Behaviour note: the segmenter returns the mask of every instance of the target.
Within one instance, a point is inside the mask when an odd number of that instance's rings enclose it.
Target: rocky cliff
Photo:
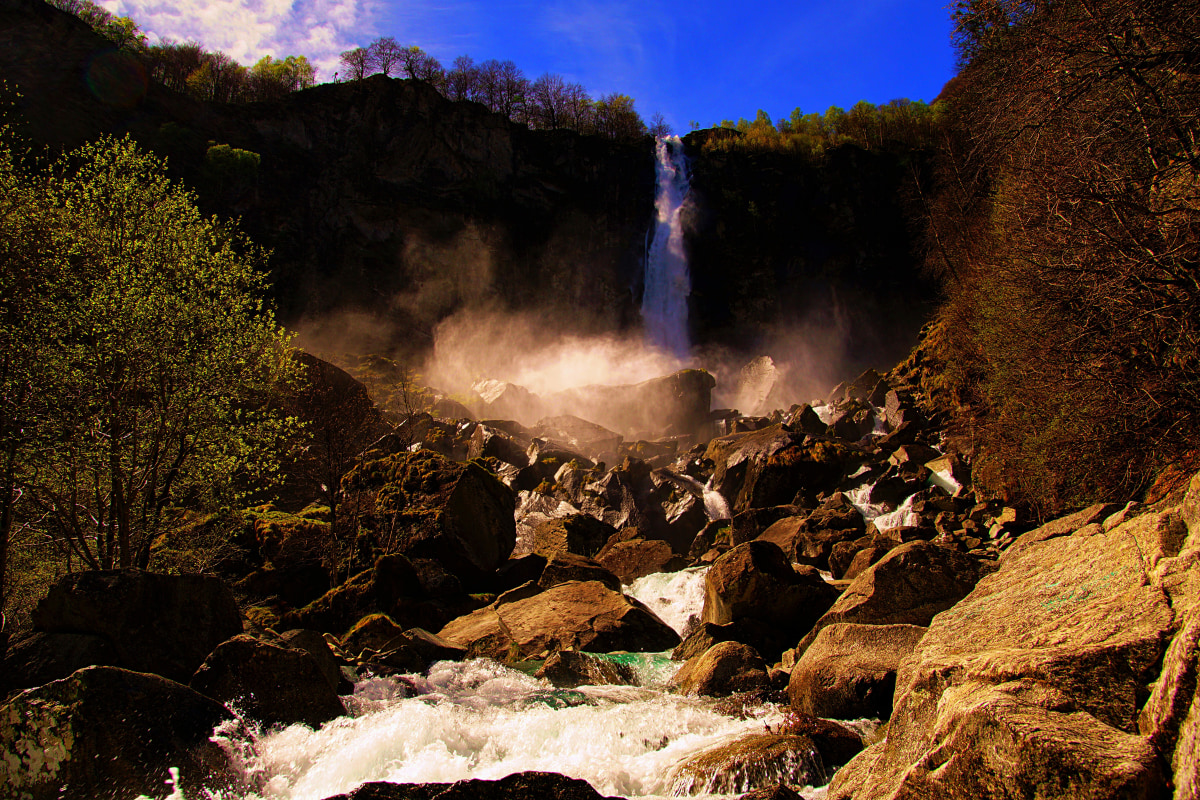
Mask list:
[[[17,116],[26,137],[54,148],[75,145],[104,133],[129,134],[169,159],[171,172],[198,190],[202,206],[211,212],[237,216],[253,241],[272,250],[271,266],[281,311],[288,322],[354,308],[385,318],[404,341],[420,346],[438,320],[457,308],[475,304],[572,312],[558,323],[582,332],[628,326],[636,320],[636,287],[653,200],[653,149],[651,141],[617,142],[565,132],[531,131],[473,103],[447,101],[425,83],[376,77],[355,83],[322,85],[273,103],[230,105],[198,103],[147,81],[140,63],[112,49],[81,22],[36,0],[5,0],[0,5],[0,76],[21,93]],[[260,163],[223,166],[207,154],[214,144],[257,153]]]

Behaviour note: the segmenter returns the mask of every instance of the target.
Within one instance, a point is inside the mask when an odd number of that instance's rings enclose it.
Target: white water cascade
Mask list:
[[[687,259],[684,247],[681,212],[689,190],[688,164],[680,137],[664,137],[657,140],[657,168],[656,223],[653,239],[646,256],[642,312],[648,344],[680,358],[686,358],[689,349],[687,298],[691,290]]]

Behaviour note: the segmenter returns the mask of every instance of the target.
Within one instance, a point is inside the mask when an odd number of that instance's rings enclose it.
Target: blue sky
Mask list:
[[[102,0],[109,10],[134,17],[153,38],[193,39],[248,64],[265,55],[305,54],[319,67],[319,80],[332,80],[339,52],[384,35],[424,48],[448,65],[458,55],[513,60],[531,80],[548,71],[584,85],[594,98],[613,91],[631,95],[645,119],[660,111],[676,132],[686,132],[693,120],[706,127],[724,119],[753,118],[760,108],[777,120],[799,106],[804,112],[823,111],[831,105],[849,106],[862,99],[878,103],[901,97],[932,100],[954,71],[945,0],[877,0],[732,2],[717,0],[668,3],[657,0],[546,0],[422,0],[404,3],[348,0]]]

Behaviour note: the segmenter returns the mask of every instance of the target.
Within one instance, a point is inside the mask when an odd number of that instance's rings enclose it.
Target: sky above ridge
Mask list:
[[[954,72],[949,20],[944,0],[807,0],[744,2],[705,0],[671,4],[655,0],[417,0],[401,3],[372,0],[100,0],[109,11],[135,19],[151,38],[194,39],[210,50],[221,50],[248,66],[263,56],[305,55],[318,67],[318,81],[332,81],[340,52],[382,36],[422,47],[448,67],[456,56],[466,54],[478,61],[489,59],[512,60],[531,81],[547,71],[583,85],[594,98],[614,91],[632,96],[644,119],[659,111],[676,133],[686,133],[694,122],[705,128],[726,119],[753,118],[760,108],[777,120],[798,107],[805,112],[824,112],[831,104],[848,108],[861,99],[880,104],[899,97],[931,101]]]

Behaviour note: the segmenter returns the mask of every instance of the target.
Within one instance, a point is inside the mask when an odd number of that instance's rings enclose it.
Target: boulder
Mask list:
[[[268,726],[300,723],[315,728],[346,713],[344,707],[314,658],[305,651],[282,647],[244,635],[239,635],[219,645],[196,671],[189,684],[191,688],[220,702],[236,706],[243,716]]]
[[[911,653],[925,632],[926,628],[912,625],[865,625],[840,623],[823,628],[792,669],[788,685],[790,705],[797,713],[835,719],[877,718],[886,720],[891,714],[897,670],[902,659]]]
[[[438,633],[442,638],[466,648],[469,654],[505,660],[511,657],[526,658],[568,649],[601,652],[617,651],[656,652],[675,647],[679,642],[678,635],[643,605],[598,581],[561,583],[537,594],[505,602],[503,596],[491,605],[450,622]]]
[[[502,462],[524,468],[529,462],[526,450],[529,442],[523,442],[505,432],[481,423],[476,426],[471,438],[467,454],[469,459],[486,458],[494,458]]]
[[[952,607],[972,590],[977,581],[992,568],[969,556],[925,541],[914,541],[897,547],[854,579],[837,600],[803,638],[797,648],[801,654],[809,647],[823,628],[836,623],[928,625],[935,615]]]
[[[141,672],[150,672],[184,683],[219,643],[242,632],[242,617],[231,591],[217,577],[202,575],[164,575],[133,569],[73,573],[62,578],[38,604],[33,616],[34,629],[41,632],[95,635],[109,642],[116,657],[113,665]]]
[[[536,673],[535,677],[549,679],[557,688],[573,688],[583,685],[637,685],[637,676],[630,665],[598,657],[590,653],[563,650],[552,654]]]
[[[811,568],[799,571],[793,569],[777,546],[768,542],[757,540],[736,546],[716,560],[705,575],[705,599],[701,621],[720,625],[747,618],[769,625],[775,630],[779,643],[762,654],[771,659],[809,630],[816,621],[831,608],[838,595],[838,590],[828,584]]]
[[[450,784],[440,783],[421,784],[367,783],[347,794],[337,795],[326,800],[606,800],[585,781],[554,773],[536,772],[515,773],[498,780],[469,779]]]
[[[1147,685],[1159,670],[1170,634],[1176,627],[1174,610],[1155,574],[1146,570],[1142,547],[1131,529],[1135,520],[1106,533],[1097,526],[1035,543],[1003,561],[999,571],[984,578],[964,600],[934,618],[916,650],[902,662],[897,678],[896,697],[886,739],[863,752],[834,779],[828,797],[862,799],[939,796],[988,797],[1011,796],[1146,798],[1166,795],[1162,758],[1150,737],[1139,735],[1139,713]]]
[[[761,508],[792,503],[798,492],[810,499],[823,491],[832,490],[846,472],[846,467],[853,458],[853,453],[846,445],[828,440],[806,440],[803,434],[790,432],[778,424],[758,431],[731,435],[714,439],[707,446],[705,457],[715,464],[711,486],[728,500],[735,514],[750,508]]]
[[[753,647],[737,642],[727,641],[716,644],[702,654],[687,661],[676,673],[669,684],[682,694],[712,696],[721,696],[763,689],[769,685],[765,662]]]
[[[414,558],[433,559],[460,578],[469,591],[488,584],[493,572],[512,553],[515,542],[514,495],[495,476],[474,462],[452,462],[428,450],[412,453],[400,453],[360,464],[348,473],[341,484],[348,498],[343,507],[358,507],[360,526],[370,530],[377,541],[387,541],[390,550]]]
[[[585,514],[574,514],[542,522],[533,532],[531,552],[550,558],[558,553],[570,553],[587,557],[595,556],[616,531],[612,526]]]
[[[1016,558],[1022,552],[1040,542],[1050,539],[1069,535],[1082,528],[1102,522],[1108,515],[1119,509],[1118,504],[1106,503],[1098,503],[1078,512],[1052,520],[1020,536],[1005,552],[1003,558]]]
[[[861,736],[855,731],[836,722],[797,712],[792,708],[785,712],[783,722],[775,732],[784,735],[804,735],[812,740],[824,763],[829,767],[846,764],[856,755],[863,750],[864,744]]]
[[[864,531],[866,523],[856,508],[848,501],[843,493],[838,492],[806,517],[789,517],[777,521],[759,535],[758,540],[773,542],[778,545],[791,562],[814,566],[821,570],[830,570],[829,560],[834,546],[838,543],[858,539]]]
[[[200,797],[207,788],[240,797],[251,793],[220,744],[212,741],[214,727],[227,726],[227,736],[248,747],[250,738],[227,707],[183,685],[159,676],[110,667],[96,666],[79,670],[68,677],[22,693],[0,709],[0,781],[7,796],[32,800],[88,800],[113,797],[163,796],[173,768],[179,769],[181,796]]]
[[[781,781],[773,786],[757,789],[740,796],[737,800],[803,800],[802,796],[793,790],[785,782]]]
[[[316,631],[304,629],[293,629],[279,635],[279,639],[286,647],[305,651],[313,657],[326,680],[339,695],[352,693],[353,687],[342,674],[340,663],[322,634]]]
[[[609,541],[595,557],[598,562],[617,576],[622,584],[628,585],[642,576],[668,570],[676,556],[669,544],[663,540],[634,538],[621,541]]]
[[[538,585],[545,590],[555,585],[571,581],[599,581],[613,591],[621,591],[621,581],[610,571],[592,559],[569,553],[560,553],[549,558],[538,580]]]
[[[803,735],[789,736],[767,733],[748,735],[729,743],[718,744],[687,758],[672,769],[671,795],[679,797],[694,794],[728,794],[753,789],[775,786],[784,781],[794,785],[823,785],[828,779],[826,768],[811,739]]]
[[[703,654],[718,643],[737,640],[732,624],[718,625],[708,622],[699,624],[690,631],[684,641],[672,651],[671,658],[676,661],[688,661]]]

